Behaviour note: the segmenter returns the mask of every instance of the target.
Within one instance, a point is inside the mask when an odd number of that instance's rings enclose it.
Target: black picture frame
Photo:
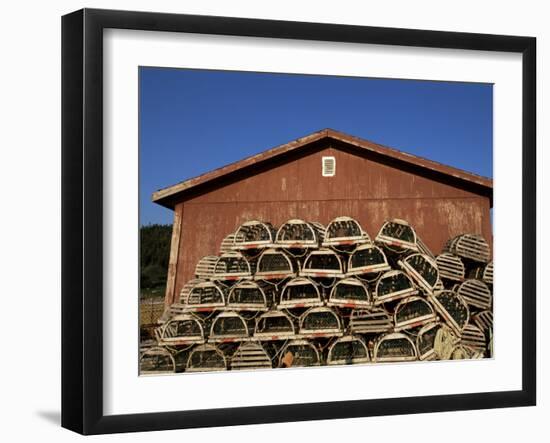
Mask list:
[[[536,405],[536,58],[536,38],[525,37],[417,30],[206,16],[84,9],[62,17],[62,426],[83,434],[95,434],[326,419],[525,406]],[[103,146],[103,30],[108,28],[310,40],[506,52],[522,54],[523,77],[522,118],[523,197],[522,268],[522,390],[512,391],[282,405],[275,405],[106,416],[103,411],[103,301],[102,297],[103,235]]]

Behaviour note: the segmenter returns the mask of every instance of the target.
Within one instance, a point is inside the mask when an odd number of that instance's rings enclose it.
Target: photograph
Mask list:
[[[139,374],[143,376],[218,371],[247,371],[344,365],[361,365],[493,358],[493,84],[482,83],[192,69],[139,66],[139,249],[140,253],[139,312]]]

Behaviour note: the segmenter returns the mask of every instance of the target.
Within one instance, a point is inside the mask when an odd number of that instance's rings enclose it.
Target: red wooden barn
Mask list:
[[[327,224],[335,217],[345,215],[357,219],[373,239],[385,220],[395,218],[407,220],[415,229],[424,242],[435,253],[439,253],[447,238],[466,232],[482,234],[492,245],[492,231],[490,217],[493,190],[492,180],[330,129],[325,129],[153,193],[153,201],[174,211],[174,220],[166,296],[166,304],[174,302],[182,287],[193,275],[196,263],[205,255],[217,255],[222,239],[247,220],[269,221],[277,227],[292,217]]]

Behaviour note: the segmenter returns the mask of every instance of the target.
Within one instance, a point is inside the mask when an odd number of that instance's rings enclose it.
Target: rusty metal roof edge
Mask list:
[[[232,173],[244,168],[273,158],[306,146],[324,138],[329,138],[340,141],[359,149],[368,150],[377,154],[402,161],[421,168],[430,170],[462,180],[476,184],[480,186],[492,189],[493,185],[492,179],[446,165],[418,156],[404,152],[335,130],[328,128],[318,131],[237,161],[157,191],[152,194],[152,201],[173,208],[171,204],[165,205],[163,200],[199,185]]]

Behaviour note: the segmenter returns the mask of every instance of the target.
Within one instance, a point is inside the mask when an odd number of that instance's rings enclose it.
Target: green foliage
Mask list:
[[[140,285],[142,289],[150,289],[164,286],[166,283],[167,272],[169,260],[172,225],[165,225],[154,224],[140,227]]]

